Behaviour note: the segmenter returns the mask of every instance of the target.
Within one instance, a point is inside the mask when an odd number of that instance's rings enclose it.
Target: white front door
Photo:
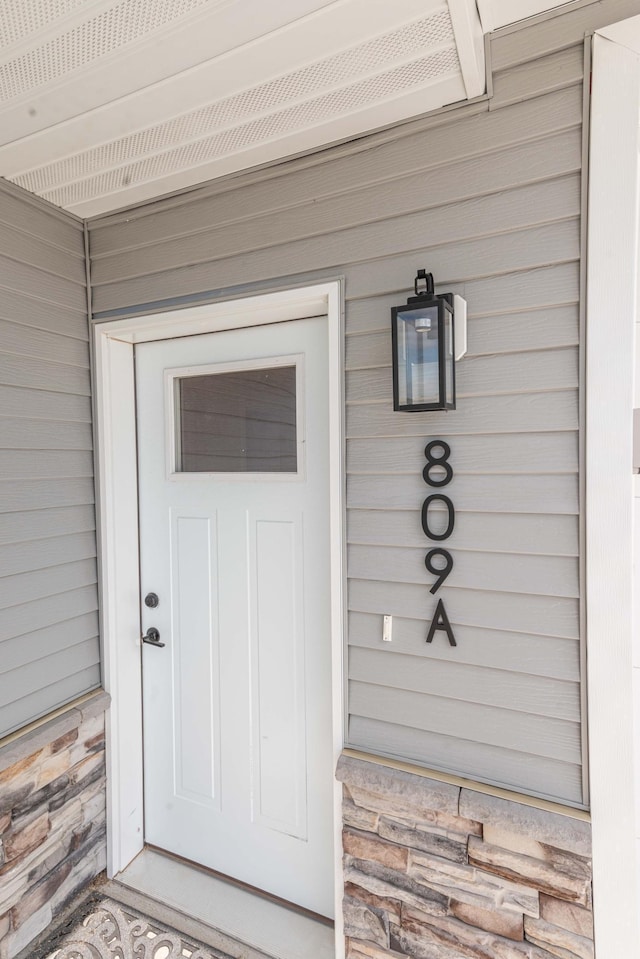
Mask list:
[[[315,318],[136,345],[142,600],[150,593],[158,595],[157,606],[142,604],[142,629],[156,628],[163,646],[143,645],[145,841],[326,916],[333,915],[333,795],[329,568],[328,357],[326,317]]]

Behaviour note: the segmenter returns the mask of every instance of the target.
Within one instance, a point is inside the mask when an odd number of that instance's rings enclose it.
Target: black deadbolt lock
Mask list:
[[[145,597],[144,602],[146,607],[151,608],[156,608],[159,604],[159,599],[156,593],[150,592]]]

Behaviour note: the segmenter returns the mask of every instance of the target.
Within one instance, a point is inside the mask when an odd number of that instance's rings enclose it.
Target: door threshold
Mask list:
[[[327,923],[240,885],[231,882],[178,858],[147,847],[110,883],[109,894],[128,905],[154,913],[151,918],[168,922],[181,932],[188,934],[226,955],[239,959],[335,959],[334,929]]]

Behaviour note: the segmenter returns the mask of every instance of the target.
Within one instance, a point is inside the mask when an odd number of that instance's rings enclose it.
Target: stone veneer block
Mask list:
[[[367,806],[367,802],[359,802],[359,796],[376,797],[376,808],[378,812],[388,812],[392,815],[411,818],[420,821],[424,809],[442,811],[457,816],[460,787],[434,780],[391,767],[343,755],[339,760],[336,772],[337,779],[347,785],[353,801],[358,805]]]
[[[347,959],[540,959],[593,959],[591,900],[590,823],[505,798],[495,797],[352,757],[343,757],[338,770],[345,787],[344,826]],[[457,811],[452,802],[456,794],[461,798]]]
[[[343,833],[343,846],[345,853],[355,858],[376,862],[386,867],[404,872],[407,868],[409,854],[407,849],[396,844],[366,833],[349,829],[345,829]]]
[[[0,959],[12,959],[43,931],[72,898],[106,867],[106,843],[104,713],[110,698],[101,692],[78,708],[73,708],[0,747]]]
[[[526,942],[516,942],[488,932],[484,932],[454,918],[442,918],[421,915],[419,911],[408,909],[403,917],[401,929],[390,928],[390,941],[393,948],[402,947],[412,959],[429,959],[440,956],[455,959],[466,957],[482,959],[544,959],[549,959],[549,954]],[[442,952],[434,951],[437,944]]]
[[[541,894],[540,899],[540,917],[549,923],[563,928],[585,938],[593,940],[593,917],[592,912],[585,908]]]
[[[499,827],[488,825],[484,829],[483,840],[488,844],[523,855],[539,859],[552,865],[562,872],[577,878],[585,878],[590,880],[592,873],[591,860],[576,854],[530,838],[519,833],[507,831]]]
[[[343,822],[348,825],[358,829],[362,829],[376,832],[379,819],[379,814],[357,805],[349,798],[345,797],[343,801]],[[348,788],[344,787],[346,793]]]
[[[346,936],[375,943],[386,948],[389,944],[388,919],[384,915],[377,912],[357,901],[345,897],[343,902],[344,931]]]
[[[522,941],[524,937],[524,918],[523,914],[511,913],[497,909],[485,909],[452,900],[450,906],[450,912],[453,917],[478,928],[516,941]]]
[[[560,959],[573,959],[574,955],[578,959],[594,959],[594,946],[592,941],[549,923],[541,919],[536,920],[527,918],[525,920],[525,931],[528,940],[538,945]]]
[[[539,914],[539,901],[537,891],[525,883],[519,883],[486,873],[468,864],[458,865],[432,856],[412,853],[408,873],[419,883],[462,902],[484,908],[499,907],[521,914],[526,913],[536,918]]]
[[[392,899],[383,897],[370,892],[362,886],[357,885],[347,880],[345,881],[344,892],[346,897],[355,898],[360,902],[370,906],[379,911],[383,911],[388,916],[394,918],[399,924],[401,917],[402,902],[396,898]]]
[[[413,905],[426,912],[436,915],[446,915],[447,909],[447,897],[439,892],[422,887],[412,880],[389,871],[380,876],[366,872],[347,862],[344,872],[345,881],[351,885],[359,887],[381,899],[385,898],[394,899],[406,905]],[[351,896],[356,897],[360,894],[352,889]]]
[[[78,727],[82,719],[82,715],[78,709],[73,709],[41,725],[17,738],[0,749],[0,774],[18,762],[27,759],[31,760],[39,750],[50,747],[51,743],[63,735]],[[106,708],[104,699],[100,696],[102,704],[102,711]]]
[[[350,940],[347,946],[347,959],[405,959],[405,954],[376,946],[370,943],[354,940]]]
[[[494,826],[500,826],[512,832],[517,832],[543,843],[557,847],[587,858],[591,857],[591,828],[589,823],[581,819],[563,815],[518,802],[462,788],[459,809],[460,815]]]
[[[410,848],[434,854],[461,864],[467,861],[467,836],[462,834],[458,834],[456,840],[435,832],[424,826],[411,826],[386,817],[381,817],[376,831],[381,837]]]
[[[523,856],[485,843],[475,837],[469,839],[469,863],[484,870],[514,882],[526,883],[538,891],[546,893],[554,897],[583,905],[589,904],[591,899],[591,884],[589,880],[572,876],[560,871],[557,867],[527,856]]]
[[[52,910],[50,904],[46,904],[37,912],[32,914],[26,923],[21,926],[17,931],[9,932],[0,942],[0,959],[12,959],[28,945],[37,936],[49,927],[52,920]]]

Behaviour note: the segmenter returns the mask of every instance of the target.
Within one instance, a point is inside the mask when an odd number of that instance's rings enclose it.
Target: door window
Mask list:
[[[291,365],[176,377],[175,382],[176,420],[176,472],[239,473],[296,473],[298,469],[296,397],[296,365]]]

